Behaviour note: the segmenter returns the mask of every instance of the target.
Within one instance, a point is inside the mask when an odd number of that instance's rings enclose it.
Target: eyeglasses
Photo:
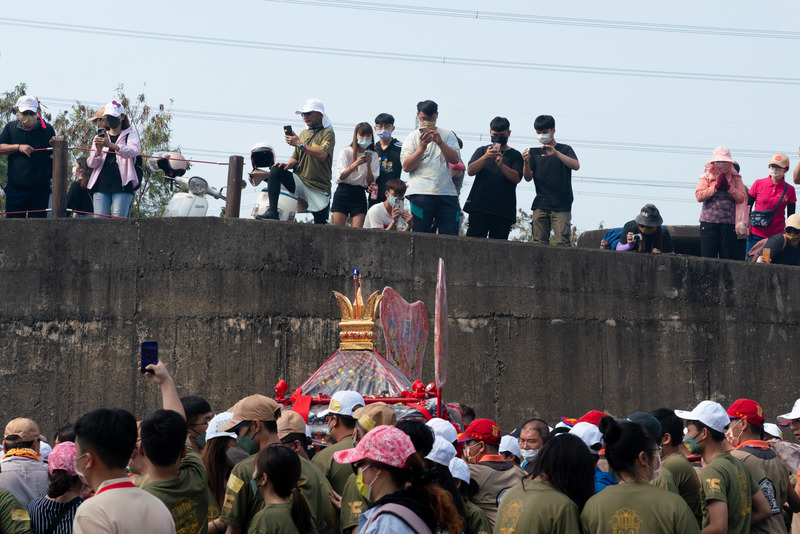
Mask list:
[[[79,471],[77,464],[78,460],[86,456],[89,453],[85,453],[81,455],[74,458],[73,463],[73,470],[77,472],[78,471]]]

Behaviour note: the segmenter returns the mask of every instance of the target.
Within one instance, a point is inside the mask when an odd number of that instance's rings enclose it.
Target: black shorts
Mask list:
[[[337,187],[334,193],[331,209],[331,213],[343,213],[351,216],[363,214],[367,214],[367,199],[366,188],[345,183],[340,183]]]

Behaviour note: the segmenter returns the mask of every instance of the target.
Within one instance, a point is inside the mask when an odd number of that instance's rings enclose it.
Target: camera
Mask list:
[[[643,239],[643,235],[640,233],[636,233],[638,234],[633,234],[632,238],[634,243],[637,243]]]

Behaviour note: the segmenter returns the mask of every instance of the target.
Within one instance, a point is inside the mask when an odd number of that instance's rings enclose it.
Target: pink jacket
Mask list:
[[[116,160],[120,173],[123,187],[132,182],[134,187],[138,186],[138,177],[135,170],[135,159],[141,153],[139,134],[131,127],[121,132],[116,144],[120,146],[120,150],[116,154]],[[93,150],[87,160],[87,166],[93,170],[87,186],[88,189],[92,189],[98,178],[104,164],[106,156],[106,150],[104,149],[100,156],[95,156],[95,151]]]
[[[696,191],[696,200],[699,202],[704,202],[717,193],[716,185],[722,175],[722,171],[714,166],[712,162],[705,165],[705,170],[701,176]],[[741,176],[731,167],[728,171],[728,178],[730,186],[728,192],[736,204],[743,204],[747,199],[747,194]]]

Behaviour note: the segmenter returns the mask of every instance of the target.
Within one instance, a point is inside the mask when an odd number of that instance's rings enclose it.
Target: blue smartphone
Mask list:
[[[146,373],[146,367],[151,364],[158,364],[158,341],[145,341],[141,343],[141,373]]]

